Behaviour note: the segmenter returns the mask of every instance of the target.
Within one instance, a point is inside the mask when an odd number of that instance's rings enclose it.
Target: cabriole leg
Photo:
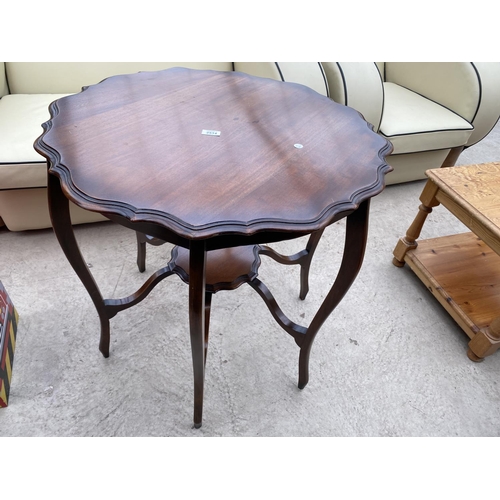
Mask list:
[[[145,271],[146,265],[146,244],[147,240],[144,234],[137,231],[136,230],[137,246],[137,264],[138,268],[141,273]]]
[[[190,335],[192,354],[194,382],[194,413],[193,422],[195,428],[200,428],[202,424],[203,396],[204,388],[205,350],[205,335],[206,337],[205,322],[206,315],[205,306],[205,285],[206,251],[205,242],[192,241],[190,246],[189,265],[189,313]]]
[[[300,290],[299,299],[304,300],[308,294],[309,288],[309,273],[312,260],[318,244],[325,229],[322,229],[311,234],[308,241],[306,248],[307,254],[300,263],[301,267],[300,272]]]
[[[207,291],[205,294],[205,334],[204,357],[204,365],[206,365],[209,337],[209,327],[210,323],[211,305],[213,293]]]
[[[301,390],[307,385],[309,378],[309,360],[312,344],[317,333],[324,322],[338,305],[353,283],[362,265],[366,245],[368,228],[369,199],[360,204],[359,208],[347,217],[345,244],[342,262],[337,276],[331,289],[312,321],[300,345],[299,364],[299,377],[298,386]]]
[[[101,331],[99,349],[105,358],[109,357],[110,333],[110,326],[109,319],[101,293],[79,249],[72,226],[69,209],[69,202],[62,190],[59,179],[53,175],[48,175],[48,202],[50,214],[54,232],[65,255],[89,294],[96,308],[100,319]]]

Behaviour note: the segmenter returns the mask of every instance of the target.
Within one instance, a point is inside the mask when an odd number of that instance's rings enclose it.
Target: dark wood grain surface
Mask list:
[[[164,71],[115,76],[87,88],[81,93],[55,101],[50,108],[52,119],[44,125],[45,133],[35,142],[35,149],[49,159],[51,173],[60,177],[66,195],[82,208],[126,218],[133,222],[150,222],[162,225],[183,238],[196,239],[226,234],[248,235],[264,231],[313,231],[325,226],[339,213],[353,210],[364,200],[380,192],[384,186],[384,174],[391,170],[383,158],[391,151],[391,144],[375,133],[356,111],[336,103],[304,86],[255,77],[235,72],[198,71],[174,67]],[[220,137],[203,135],[202,129],[221,131]]]

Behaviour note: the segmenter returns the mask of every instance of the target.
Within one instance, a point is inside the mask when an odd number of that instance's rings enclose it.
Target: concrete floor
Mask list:
[[[372,201],[370,232],[364,264],[352,288],[320,330],[312,349],[309,385],[301,392],[297,387],[298,350],[292,338],[279,328],[256,293],[248,286],[215,295],[212,306],[211,336],[207,363],[203,427],[198,430],[192,429],[193,388],[187,305],[188,287],[174,275],[160,284],[142,304],[118,314],[111,322],[112,333],[111,356],[105,360],[98,350],[99,322],[90,298],[66,260],[51,230],[16,233],[0,230],[0,277],[20,315],[9,407],[0,410],[0,436],[500,436],[500,354],[493,355],[478,365],[466,358],[468,338],[409,269],[392,266],[392,249],[415,215],[424,181],[390,186]],[[77,239],[105,298],[129,295],[169,259],[170,245],[148,248],[148,271],[141,275],[135,266],[135,234],[112,223],[76,226]],[[305,302],[298,299],[298,273],[264,257],[260,275],[291,319],[307,326],[329,288],[341,258],[345,225],[342,221],[328,228],[318,248],[311,271],[311,290]],[[422,234],[423,239],[467,230],[440,206],[429,217]],[[498,126],[486,140],[462,154],[459,165],[500,159]],[[273,245],[281,252],[293,252],[303,247],[304,239]]]

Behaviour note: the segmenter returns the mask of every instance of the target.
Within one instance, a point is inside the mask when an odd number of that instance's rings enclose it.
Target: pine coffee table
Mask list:
[[[477,362],[494,353],[500,346],[500,162],[427,170],[428,179],[420,197],[421,204],[417,216],[404,237],[399,240],[395,248],[393,263],[401,268],[405,261],[470,338],[468,356],[472,360]],[[469,228],[470,232],[417,241],[428,214],[440,203]]]
[[[101,322],[100,350],[106,358],[109,354],[111,317],[143,300],[158,282],[174,273],[189,283],[189,324],[194,376],[194,427],[201,427],[211,294],[221,289],[231,290],[247,282],[262,296],[275,319],[299,346],[299,388],[307,385],[310,348],[317,332],[350,287],[362,263],[367,235],[369,199],[383,190],[385,174],[391,170],[384,157],[392,151],[392,145],[376,133],[357,111],[336,103],[305,86],[237,73],[174,68],[162,71],[113,76],[74,95],[57,100],[50,105],[51,119],[43,125],[44,132],[35,143],[35,149],[47,159],[49,204],[54,231],[65,254],[93,301]],[[68,210],[68,200],[137,232],[140,244],[150,239],[176,244],[170,263],[152,275],[136,293],[121,299],[104,299],[78,248]],[[268,255],[282,264],[301,265],[301,299],[307,294],[307,279],[311,257],[325,227],[347,216],[344,257],[335,281],[308,328],[295,324],[284,315],[268,289],[256,278],[261,255]],[[305,236],[311,235],[306,249],[293,256],[281,256],[263,244]]]

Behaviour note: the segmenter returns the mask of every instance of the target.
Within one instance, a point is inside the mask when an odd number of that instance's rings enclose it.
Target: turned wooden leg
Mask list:
[[[432,207],[440,205],[435,198],[438,188],[429,180],[426,184],[420,198],[422,204],[420,205],[418,214],[404,237],[399,240],[395,248],[394,253],[393,264],[398,267],[404,266],[404,258],[407,251],[417,247],[416,239],[420,236],[420,233],[427,217],[432,211]],[[452,148],[440,168],[446,168],[454,166],[464,148],[462,145],[461,147]]]
[[[432,211],[432,207],[438,206],[439,204],[435,197],[438,190],[437,186],[430,180],[428,180],[424,188],[420,197],[421,203],[419,210],[413,222],[407,230],[405,237],[400,238],[393,252],[393,264],[398,267],[404,266],[404,258],[407,251],[417,247],[417,243],[416,241],[420,235],[423,226],[427,217]]]
[[[48,175],[48,202],[49,210],[54,232],[65,255],[84,286],[89,294],[95,306],[100,319],[101,331],[99,349],[105,358],[109,357],[110,334],[110,325],[109,318],[103,298],[97,285],[79,249],[72,226],[69,209],[69,202],[62,190],[59,179],[54,175]]]
[[[473,337],[469,343],[469,348],[467,354],[472,361],[479,362],[483,361],[484,358],[496,352],[500,347],[500,318],[495,318],[488,328],[479,332]]]
[[[203,396],[204,388],[205,346],[205,338],[206,334],[205,323],[205,299],[206,295],[205,290],[206,283],[205,279],[206,257],[206,249],[204,241],[192,241],[190,246],[189,265],[189,318],[194,380],[194,411],[193,424],[195,428],[200,428],[202,424]]]

